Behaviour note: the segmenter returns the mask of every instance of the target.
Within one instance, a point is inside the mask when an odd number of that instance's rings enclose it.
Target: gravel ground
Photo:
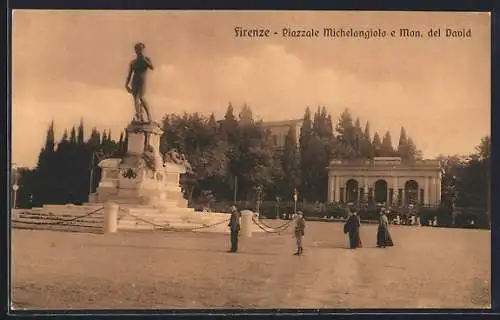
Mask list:
[[[294,244],[290,231],[282,234],[256,234],[251,238],[240,238],[240,251],[235,254],[227,253],[229,236],[224,234],[155,232],[124,232],[108,235],[14,229],[12,233],[12,272],[13,306],[17,309],[104,309],[215,308],[490,308],[491,249],[490,251],[490,231],[401,226],[392,226],[391,231],[396,247],[381,249],[375,247],[376,226],[363,225],[361,230],[364,248],[355,250],[345,249],[347,242],[340,223],[308,222],[302,257],[293,256]],[[270,220],[267,224],[276,225],[282,222]]]

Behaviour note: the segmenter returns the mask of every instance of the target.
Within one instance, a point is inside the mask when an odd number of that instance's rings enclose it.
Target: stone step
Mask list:
[[[152,217],[161,215],[161,212],[157,209],[141,209],[132,208],[128,209],[120,210],[120,212],[127,214],[129,214],[142,217]]]
[[[149,223],[163,226],[176,224],[181,225],[203,225],[203,222],[198,220],[187,217],[171,216],[150,216],[142,215],[137,217],[129,216],[124,216],[122,219],[125,221],[140,221],[144,223]]]
[[[57,222],[55,223],[76,222],[97,223],[102,224],[105,219],[99,218],[94,218],[90,217],[75,219],[71,219],[63,218],[56,216],[40,216],[22,215],[18,215],[11,218],[12,221],[32,221],[35,223],[43,223],[45,222],[50,223]]]
[[[95,210],[101,207],[103,207],[103,204],[92,204],[88,205],[44,205],[40,208],[50,211],[51,210],[69,210],[73,211],[84,210]]]
[[[28,215],[38,216],[53,217],[64,217],[71,218],[87,216],[91,217],[92,216],[98,216],[102,217],[104,213],[100,211],[96,212],[81,212],[77,214],[73,213],[63,212],[57,213],[44,211],[26,210],[27,211],[17,212],[12,214],[13,216]]]
[[[189,229],[187,230],[195,229],[203,226],[201,225],[203,224],[184,222],[175,222],[170,224],[169,223],[169,228],[180,229]]]
[[[21,229],[40,230],[46,230],[59,231],[72,232],[95,233],[103,233],[103,226],[77,225],[47,225],[37,224],[23,223],[15,222],[11,224],[13,228]]]
[[[170,200],[166,199],[168,200],[162,200],[160,203],[161,206],[168,207],[178,207],[185,208],[182,205],[184,204],[177,200]]]
[[[93,216],[83,218],[75,219],[69,219],[65,217],[55,216],[34,215],[30,214],[21,214],[12,217],[13,220],[31,221],[38,222],[57,222],[64,223],[83,222],[92,224],[96,223],[101,224],[104,222],[104,217],[91,217]]]
[[[166,208],[148,207],[141,208],[137,207],[120,207],[120,211],[136,215],[179,215],[183,216],[187,215],[191,215],[195,214],[194,209],[183,208],[173,207]]]
[[[102,207],[66,207],[62,206],[58,208],[53,207],[49,208],[31,209],[25,211],[42,212],[47,214],[56,215],[77,216],[81,216],[86,214],[90,214],[92,211],[92,214],[104,214],[104,209],[98,210]]]
[[[155,226],[145,222],[137,220],[134,221],[132,220],[123,219],[118,222],[117,229],[120,230],[154,230]]]
[[[179,213],[165,212],[162,213],[158,212],[130,212],[130,214],[128,215],[135,216],[144,218],[155,219],[175,219],[179,220],[196,219],[202,221],[202,218],[199,217],[193,214],[188,213],[184,212]],[[125,215],[129,214],[124,212],[124,216]]]

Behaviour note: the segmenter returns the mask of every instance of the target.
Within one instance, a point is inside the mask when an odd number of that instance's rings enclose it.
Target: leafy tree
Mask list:
[[[466,161],[466,159],[457,155],[447,156],[441,155],[436,158],[440,161],[441,175],[441,191],[442,201],[445,203],[454,203],[459,197],[460,190],[459,189],[459,185],[460,177],[463,171]]]
[[[356,151],[357,151],[356,147],[357,143],[356,138],[356,130],[354,126],[352,116],[349,110],[345,109],[340,116],[340,117],[336,126],[337,138],[341,144],[345,144],[349,145]]]
[[[253,113],[250,107],[246,104],[244,104],[239,114],[239,120],[240,124],[244,125],[248,125],[253,124],[254,120],[253,117]]]
[[[237,143],[238,137],[238,126],[239,128],[238,122],[234,114],[234,109],[231,103],[229,103],[223,120],[221,123],[221,131],[226,139],[227,139],[229,143],[233,145]]]
[[[184,154],[192,166],[193,171],[183,176],[181,181],[187,194],[188,201],[192,201],[193,197],[201,194],[202,190],[208,190],[206,184],[206,180],[223,179],[226,174],[228,164],[228,160],[226,156],[227,146],[227,141],[218,137],[213,121],[202,116],[197,113],[192,114],[185,114],[181,117],[173,114],[165,117],[163,126],[164,130],[164,135],[161,140],[164,146],[162,151],[165,152],[168,150],[175,149]],[[211,190],[212,191],[217,197],[217,190]]]
[[[254,124],[256,125],[240,127],[240,139],[234,155],[236,156],[231,159],[232,169],[238,177],[239,194],[246,200],[250,199],[251,194],[251,190],[257,186],[267,186],[272,184],[272,173],[275,163],[273,155],[274,151],[268,134],[263,128],[261,123]]]
[[[284,149],[277,151],[272,147],[269,133],[262,127],[262,121],[255,121],[250,107],[244,104],[236,120],[233,107],[229,104],[223,120],[217,121],[213,113],[207,117],[197,113],[171,114],[165,116],[163,123],[164,134],[160,140],[160,152],[165,152],[174,148],[185,154],[192,166],[193,172],[183,175],[181,181],[188,199],[206,198],[207,192],[219,201],[233,198],[235,176],[238,178],[238,198],[249,201],[254,195],[256,186],[263,186],[265,199],[273,199],[277,195],[290,200],[294,188],[298,186],[299,198],[309,201],[324,201],[327,195],[328,175],[326,168],[332,158],[346,159],[369,158],[386,153],[390,150],[394,151],[389,137],[385,136],[383,143],[376,132],[371,142],[369,121],[367,121],[363,132],[359,118],[354,121],[348,109],[344,110],[338,119],[334,129],[331,116],[323,105],[318,107],[314,115],[306,108],[297,149],[295,128],[290,129],[285,139]],[[90,191],[94,191],[100,178],[99,160],[111,157],[122,157],[126,152],[128,134],[122,132],[118,141],[113,141],[111,131],[99,132],[95,127],[91,130],[89,139],[85,142],[83,119],[78,126],[67,129],[56,147],[54,132],[54,122],[49,127],[44,147],[40,152],[37,169],[23,173],[23,199],[27,199],[29,193],[34,194],[34,200],[40,203],[63,203],[69,200],[85,201]],[[477,155],[472,157],[458,172],[463,180],[472,181],[474,176],[478,176],[485,157]],[[406,158],[417,158],[421,155],[410,137],[406,137]],[[472,195],[462,201],[478,203],[484,201]],[[402,151],[398,144],[398,155]]]

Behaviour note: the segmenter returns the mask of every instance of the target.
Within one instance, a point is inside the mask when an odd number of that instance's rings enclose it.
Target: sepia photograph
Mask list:
[[[12,10],[10,240],[11,310],[102,310],[385,309],[491,309],[491,15],[486,12],[416,12],[380,11]]]

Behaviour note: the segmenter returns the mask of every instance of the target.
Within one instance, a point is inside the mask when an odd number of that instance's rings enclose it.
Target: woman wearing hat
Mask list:
[[[360,229],[360,219],[358,215],[357,216],[357,211],[355,207],[351,207],[349,210],[349,216],[344,226],[344,233],[349,235],[349,245],[350,249],[362,248],[362,245],[359,229]]]
[[[388,229],[389,221],[384,209],[380,209],[379,214],[379,222],[377,234],[377,247],[383,248],[393,246],[393,242],[390,234]]]

